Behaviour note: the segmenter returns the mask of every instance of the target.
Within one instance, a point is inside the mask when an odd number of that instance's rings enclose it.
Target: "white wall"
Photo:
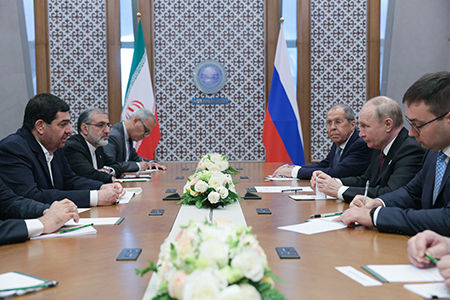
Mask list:
[[[25,69],[26,69],[25,61],[30,60],[23,54],[28,55],[28,46],[22,44],[21,25],[23,30],[23,26],[19,22],[19,15],[23,13],[23,6],[21,0],[1,0],[0,3],[0,97],[0,139],[14,132],[22,125],[24,109],[30,96],[28,92],[27,82]],[[25,53],[22,49],[26,49]]]
[[[426,73],[441,71],[450,70],[450,43],[448,39],[450,36],[450,0],[391,0],[395,6],[394,13],[387,88],[386,95],[401,103],[404,92],[418,79]],[[401,105],[403,109],[405,105]]]

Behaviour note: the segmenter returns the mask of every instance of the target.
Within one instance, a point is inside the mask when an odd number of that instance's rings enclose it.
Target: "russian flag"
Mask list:
[[[302,139],[302,132],[295,91],[290,68],[287,46],[284,34],[283,25],[281,23],[275,58],[274,68],[271,86],[263,130],[263,141],[266,151],[266,162],[288,162],[297,165],[302,165],[305,163]]]

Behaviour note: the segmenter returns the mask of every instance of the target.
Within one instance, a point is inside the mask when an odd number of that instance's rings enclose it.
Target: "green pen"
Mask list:
[[[91,224],[87,224],[79,227],[69,229],[58,232],[57,234],[61,234],[69,232],[83,228],[95,225],[92,222]]]
[[[425,253],[425,257],[426,257],[432,262],[435,264],[436,264],[440,261],[432,257]]]

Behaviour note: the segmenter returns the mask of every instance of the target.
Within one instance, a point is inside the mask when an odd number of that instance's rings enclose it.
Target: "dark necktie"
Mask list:
[[[439,155],[438,155],[436,164],[435,183],[433,195],[433,204],[435,203],[437,196],[439,193],[440,188],[442,181],[446,168],[445,160],[446,158],[446,154],[441,151],[439,151]]]
[[[386,156],[382,150],[380,157],[380,172],[381,170],[385,160]]]
[[[335,155],[333,161],[333,167],[334,167],[339,163],[340,159],[340,157],[342,149],[338,146],[336,149]]]

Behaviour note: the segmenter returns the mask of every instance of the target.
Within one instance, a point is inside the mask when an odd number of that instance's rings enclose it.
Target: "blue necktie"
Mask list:
[[[441,184],[446,168],[446,164],[445,162],[446,156],[441,150],[437,158],[436,167],[435,182],[433,196],[433,205],[435,202],[440,189]]]
[[[338,146],[336,149],[335,155],[333,161],[333,167],[334,167],[339,163],[340,159],[340,157],[342,149]]]

